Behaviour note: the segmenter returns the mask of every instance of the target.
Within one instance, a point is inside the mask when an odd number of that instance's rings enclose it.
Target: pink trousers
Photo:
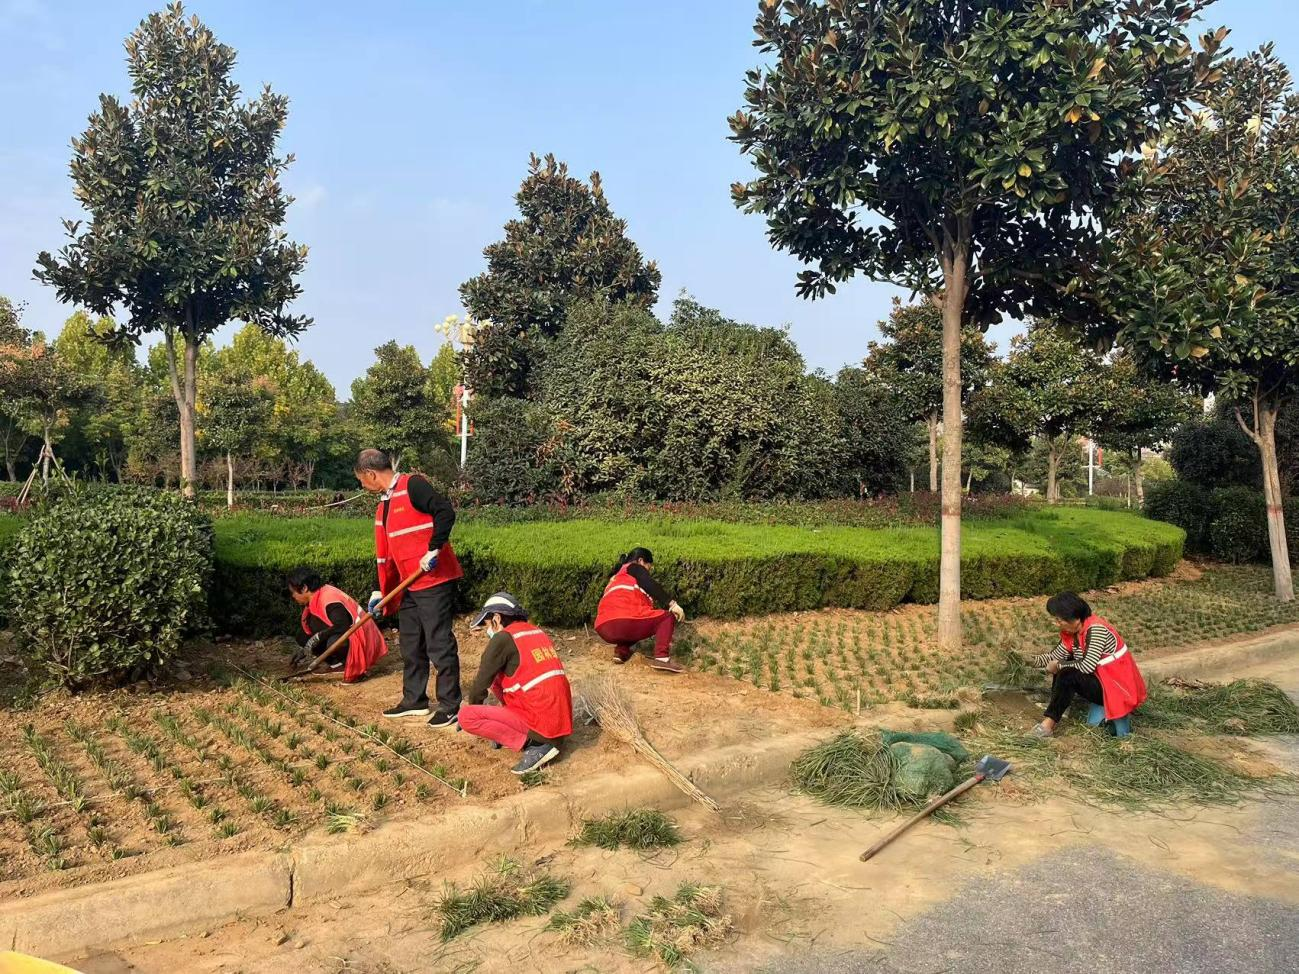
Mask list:
[[[596,627],[596,632],[604,641],[613,645],[619,658],[625,661],[631,657],[634,643],[654,636],[654,656],[659,659],[669,659],[676,619],[670,612],[663,610],[645,618],[635,619],[610,619]]]
[[[458,711],[459,726],[467,733],[490,740],[516,751],[522,751],[527,741],[528,725],[521,714],[504,706],[471,705],[465,704]]]

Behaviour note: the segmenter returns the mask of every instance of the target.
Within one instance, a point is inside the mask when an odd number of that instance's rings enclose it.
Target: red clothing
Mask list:
[[[1117,648],[1098,662],[1095,673],[1102,687],[1106,720],[1115,720],[1126,716],[1142,704],[1147,698],[1146,686],[1132,654],[1115,628],[1104,618],[1094,615],[1084,621],[1081,631],[1077,635],[1061,632],[1061,644],[1071,656],[1080,656],[1085,652],[1088,631],[1097,626],[1103,627],[1114,636]]]
[[[434,520],[432,516],[415,509],[409,501],[408,486],[410,475],[402,474],[397,479],[389,496],[386,523],[384,519],[382,501],[376,513],[375,528],[376,557],[380,592],[386,596],[405,578],[418,571],[420,561],[427,552],[434,532]],[[431,588],[462,577],[463,573],[451,543],[447,543],[440,548],[437,565],[411,585],[409,590],[414,591]],[[397,607],[391,604],[386,611],[395,612]]]
[[[671,645],[676,623],[675,617],[667,610],[657,610],[652,616],[636,619],[611,619],[597,624],[596,631],[602,640],[615,646],[619,658],[625,661],[631,657],[634,644],[652,636],[655,640],[654,654],[657,659],[665,660],[670,658]]]
[[[643,590],[630,573],[627,566],[623,566],[608,582],[598,606],[595,623],[597,630],[606,622],[616,620],[639,620],[657,616],[661,610],[656,609],[652,598]]]
[[[514,751],[522,751],[527,742],[529,727],[523,715],[516,709],[505,706],[494,706],[464,704],[458,711],[458,722],[461,729],[470,734],[490,740]]]
[[[344,672],[345,679],[354,680],[366,673],[375,662],[387,654],[386,642],[373,621],[368,620],[350,636]],[[312,594],[310,602],[303,610],[302,625],[304,632],[311,633],[307,616],[313,616],[329,627],[328,606],[334,603],[343,604],[353,621],[360,617],[361,611],[357,603],[342,591],[331,585],[323,585]]]
[[[530,729],[548,739],[566,737],[572,733],[572,702],[571,689],[563,665],[547,635],[531,623],[519,621],[504,628],[515,641],[520,661],[513,674],[501,674],[493,688],[506,707],[520,714]]]

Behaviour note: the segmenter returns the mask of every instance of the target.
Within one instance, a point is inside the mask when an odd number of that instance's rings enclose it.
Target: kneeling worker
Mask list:
[[[503,591],[490,597],[470,628],[486,630],[489,640],[467,701],[459,710],[459,723],[462,730],[523,754],[512,770],[517,776],[540,768],[559,755],[558,745],[572,733],[572,695],[567,675],[548,635],[528,621],[527,613],[513,596]],[[483,705],[489,688],[503,706]]]
[[[685,668],[670,658],[671,645],[676,625],[685,621],[684,610],[653,577],[653,555],[647,548],[637,547],[620,557],[598,605],[595,624],[596,633],[602,640],[614,646],[614,662],[621,665],[632,657],[634,644],[652,636],[654,640],[654,654],[649,666],[657,670],[672,673],[683,673]]]
[[[301,631],[297,637],[300,649],[292,657],[293,668],[298,671],[308,666],[312,658],[320,656],[349,629],[362,613],[358,604],[345,593],[333,586],[324,584],[316,571],[304,566],[292,570],[286,579],[293,601],[302,606]],[[368,620],[350,637],[347,646],[329,659],[329,670],[343,670],[345,683],[357,682],[388,651],[385,640],[372,619]]]
[[[1044,668],[1053,676],[1051,696],[1042,721],[1032,729],[1035,737],[1051,737],[1076,694],[1093,705],[1088,723],[1096,725],[1105,720],[1112,721],[1116,734],[1128,734],[1128,715],[1145,701],[1147,695],[1144,681],[1133,657],[1122,638],[1110,623],[1094,613],[1088,603],[1074,592],[1063,592],[1049,599],[1045,607],[1060,629],[1060,641],[1053,651],[1030,658],[1031,665]]]

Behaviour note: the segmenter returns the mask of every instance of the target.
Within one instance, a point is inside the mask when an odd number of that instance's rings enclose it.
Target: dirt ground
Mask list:
[[[324,823],[332,811],[360,812],[370,821],[402,815],[430,816],[451,804],[493,802],[517,794],[526,786],[509,771],[518,756],[460,732],[431,729],[423,718],[385,721],[380,712],[401,697],[401,661],[395,645],[367,679],[350,687],[327,675],[303,685],[304,698],[289,702],[258,684],[228,687],[224,677],[242,678],[243,672],[273,675],[286,671],[289,641],[227,642],[203,647],[189,665],[194,679],[74,698],[55,695],[0,726],[0,766],[19,775],[24,793],[44,807],[30,824],[0,813],[0,898],[92,882],[281,842]],[[848,718],[810,702],[776,697],[712,674],[659,674],[640,657],[620,668],[610,664],[610,651],[588,632],[556,633],[560,653],[577,688],[588,677],[611,672],[632,698],[647,736],[670,759],[729,744],[846,723]],[[602,738],[598,728],[579,722],[561,760],[552,765],[540,787],[563,788],[566,781],[640,760],[617,742]],[[41,766],[23,731],[29,723],[90,799],[76,809]],[[378,729],[398,735],[413,756],[445,781],[468,784],[463,797],[362,735]],[[486,638],[468,630],[459,623],[463,685],[471,684]],[[57,836],[62,868],[50,868],[51,853],[38,851],[43,828]],[[99,766],[75,734],[91,734],[101,749]],[[156,761],[130,745],[146,738],[157,748]],[[130,781],[113,786],[103,761]],[[159,718],[176,721],[170,737]]]

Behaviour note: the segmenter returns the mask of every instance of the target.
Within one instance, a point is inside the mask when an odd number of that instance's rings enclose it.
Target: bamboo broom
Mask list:
[[[666,775],[679,790],[714,812],[720,812],[719,804],[706,794],[659,752],[646,738],[637,720],[632,702],[610,676],[584,681],[579,691],[579,706],[584,707],[602,728],[640,753]]]

